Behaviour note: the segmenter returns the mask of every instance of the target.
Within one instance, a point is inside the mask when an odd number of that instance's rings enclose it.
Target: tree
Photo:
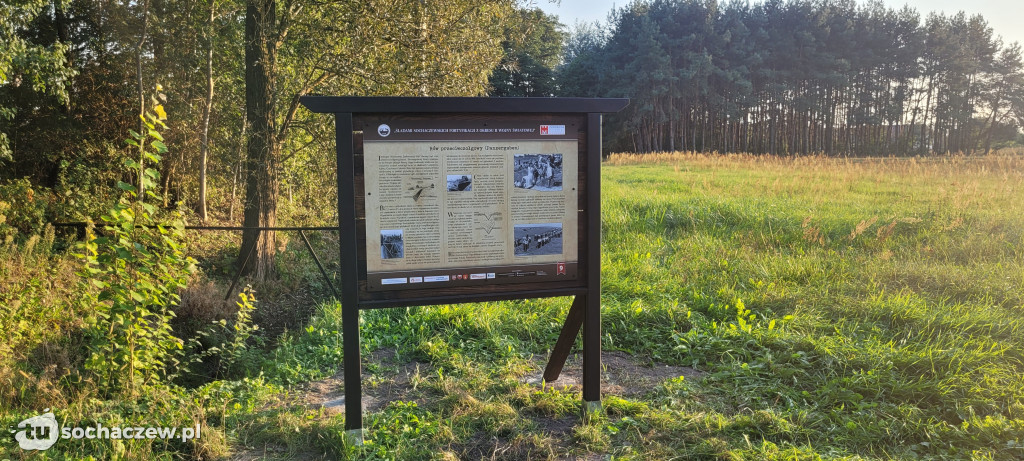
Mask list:
[[[518,21],[512,22],[506,29],[502,46],[504,53],[501,61],[492,73],[489,80],[492,96],[507,97],[513,96],[524,97],[536,96],[549,97],[556,94],[555,69],[560,63],[564,37],[562,26],[554,16],[549,16],[538,8],[518,10]]]
[[[1011,120],[1011,116],[1015,109],[1019,111],[1024,103],[1024,66],[1020,44],[1014,43],[1002,50],[993,64],[993,71],[983,83],[983,99],[990,115],[986,118],[988,125],[985,129],[984,154],[989,154],[992,145],[993,135],[998,129],[999,125]],[[1018,119],[1023,114],[1018,113]]]
[[[47,44],[35,43],[25,38],[25,32],[39,16],[48,13],[59,15],[61,10],[67,6],[67,0],[53,2],[46,0],[25,0],[17,2],[4,2],[0,7],[0,88],[7,86],[29,88],[34,92],[55,96],[66,105],[68,101],[67,87],[69,80],[76,74],[68,64],[67,55],[68,47],[66,41],[56,40]],[[13,120],[16,109],[0,102],[0,161],[12,159],[8,136],[1,122]]]
[[[208,163],[210,147],[209,139],[210,123],[215,88],[214,65],[215,22],[217,11],[216,0],[209,0],[208,26],[206,32],[206,58],[205,62],[206,76],[206,90],[204,98],[201,132],[201,140],[198,199],[197,209],[200,219],[205,222],[208,218],[207,203],[207,185]]]
[[[424,2],[417,0],[340,3],[293,0],[247,0],[245,27],[245,58],[246,116],[248,128],[246,193],[243,224],[246,228],[276,226],[282,152],[294,125],[312,131],[317,127],[298,112],[300,97],[314,90],[337,94],[388,95],[465,95],[484,94],[489,73],[501,57],[500,44],[503,28],[513,10],[511,0]],[[276,248],[274,232],[248,229],[243,232],[240,261],[254,248],[253,257],[242,270],[262,280],[272,276]]]
[[[246,196],[243,223],[246,228],[275,226],[278,190],[278,179],[279,143],[275,102],[278,96],[276,92],[277,55],[283,39],[288,31],[290,16],[285,16],[278,24],[276,0],[247,0],[245,26],[245,86],[246,118],[250,127],[247,148],[247,165]],[[257,279],[266,279],[275,272],[273,267],[276,248],[273,232],[245,229],[240,253],[245,257],[255,248],[255,258],[250,266],[241,268],[246,272],[254,272]],[[289,4],[285,15],[292,15],[294,11]]]

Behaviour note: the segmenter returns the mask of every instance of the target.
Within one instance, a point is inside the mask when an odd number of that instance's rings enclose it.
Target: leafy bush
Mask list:
[[[220,378],[242,376],[246,371],[259,366],[262,360],[261,355],[262,338],[254,335],[260,327],[253,322],[252,315],[256,308],[256,298],[252,288],[248,285],[239,294],[235,303],[237,310],[227,318],[206,322],[199,330],[195,331],[195,337],[189,349],[196,362],[201,362],[210,357],[214,358],[211,376],[215,375]]]
[[[0,184],[0,243],[10,243],[18,234],[26,237],[41,233],[46,221],[48,203],[53,196],[47,188],[34,187],[29,180],[24,178],[10,181],[4,184]]]
[[[52,220],[56,222],[82,221],[101,215],[119,200],[121,190],[109,186],[125,176],[123,170],[109,167],[132,155],[112,143],[84,143],[80,148],[82,152],[78,156],[61,161],[57,167],[58,171],[56,181],[53,188],[54,203],[49,214]]]
[[[161,197],[155,192],[160,173],[154,168],[145,168],[146,163],[155,166],[167,149],[157,128],[166,128],[162,106],[156,104],[155,109],[160,116],[148,114],[143,118],[147,131],[141,134],[133,131],[128,143],[139,148],[139,159],[126,159],[124,165],[137,179],[143,193],[134,185],[119,181],[118,186],[123,192],[122,199],[103,216],[102,236],[95,236],[90,225],[82,256],[86,266],[80,273],[84,301],[95,314],[89,319],[86,331],[90,355],[84,366],[94,377],[101,391],[109,395],[124,392],[133,396],[144,386],[161,383],[179,365],[184,342],[174,336],[170,323],[174,316],[173,308],[179,301],[179,289],[184,287],[195,262],[183,254],[184,224],[179,211],[161,219],[167,225],[155,221],[156,207],[147,201],[159,202]]]

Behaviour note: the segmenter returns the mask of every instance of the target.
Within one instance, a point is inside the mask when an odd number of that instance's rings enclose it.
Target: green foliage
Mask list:
[[[259,328],[252,320],[252,314],[255,309],[256,298],[251,287],[247,287],[239,294],[238,311],[230,327],[230,342],[225,344],[220,354],[221,366],[229,370],[236,366],[240,366],[248,351],[250,339]]]
[[[64,255],[51,253],[55,238],[53,226],[47,226],[42,235],[33,235],[23,242],[4,245],[0,243],[0,335],[4,340],[0,345],[0,381],[5,383],[0,389],[0,411],[6,406],[30,406],[37,402],[37,398],[46,396],[47,383],[34,380],[32,374],[46,368],[63,373],[63,369],[54,369],[51,362],[66,363],[76,348],[73,332],[78,330],[82,315],[69,301],[74,295],[78,262]],[[45,355],[38,352],[43,346],[47,349]]]
[[[84,216],[93,216],[92,211],[104,211],[115,194],[99,186],[97,178],[62,174],[59,186],[55,188],[44,187],[36,184],[28,178],[13,179],[0,183],[0,244],[26,240],[34,235],[41,235],[48,224],[80,220]],[[72,182],[78,182],[79,187],[71,186]]]
[[[555,67],[560,63],[564,38],[564,34],[560,30],[562,26],[555,17],[547,15],[539,8],[520,10],[517,21],[511,21],[505,32],[505,39],[502,43],[504,55],[491,74],[489,80],[492,96],[505,97],[547,97],[556,95]]]
[[[156,207],[150,202],[162,199],[155,191],[160,174],[153,168],[167,150],[159,130],[167,126],[157,115],[147,114],[143,119],[146,133],[133,133],[127,143],[138,148],[139,157],[125,160],[124,165],[137,179],[137,186],[119,180],[117,187],[123,191],[122,200],[111,208],[102,218],[101,236],[95,236],[90,228],[81,256],[86,266],[81,270],[82,301],[93,314],[86,329],[90,354],[84,365],[95,379],[98,386],[107,395],[119,394],[136,395],[142,388],[162,383],[179,365],[183,341],[173,335],[170,322],[174,315],[172,308],[179,300],[178,291],[184,287],[194,261],[184,255],[182,245],[184,224],[179,214],[173,213],[157,222]],[[157,113],[163,109],[156,105]]]
[[[28,236],[41,234],[46,223],[46,215],[48,210],[47,201],[51,199],[51,193],[44,188],[34,187],[28,179],[16,179],[0,185],[0,244],[9,243],[18,235],[28,239]]]
[[[265,374],[275,382],[286,384],[293,384],[322,378],[331,375],[343,358],[342,337],[340,333],[341,325],[341,314],[340,303],[330,304],[317,316],[310,320],[309,325],[300,330],[284,333],[278,342],[278,347],[264,358],[257,369],[248,370],[250,374]]]
[[[349,453],[355,455],[362,459],[431,459],[436,450],[435,445],[443,431],[441,422],[433,415],[413,402],[396,401],[391,404],[379,414],[371,418],[367,427],[371,436],[360,450],[351,446]]]
[[[260,328],[254,323],[252,317],[256,307],[256,298],[252,286],[247,286],[239,295],[236,302],[237,310],[230,322],[225,318],[206,325],[201,325],[187,353],[192,356],[192,360],[197,362],[209,358],[216,361],[215,371],[214,375],[221,378],[227,378],[244,375],[248,371],[258,368],[262,358],[262,352],[257,347],[262,345],[262,338],[254,335]]]
[[[105,144],[99,146],[83,146],[84,156],[95,157],[94,163],[80,160],[62,160],[57,166],[56,184],[53,188],[54,204],[48,218],[53,222],[80,222],[100,216],[120,199],[122,191],[116,188],[111,188],[110,184],[114,183],[123,178],[123,170],[109,168],[110,163],[122,163],[127,154],[123,148]]]
[[[41,46],[28,40],[22,35],[25,29],[51,6],[62,8],[68,3],[66,0],[54,2],[43,0],[26,0],[15,2],[4,2],[0,7],[0,52],[0,89],[8,85],[25,86],[34,92],[55,95],[66,103],[68,99],[66,85],[76,72],[67,65],[66,55],[69,45],[59,42],[49,46]],[[7,133],[2,129],[6,122],[14,118],[16,111],[5,104],[0,105],[0,162],[12,159]]]

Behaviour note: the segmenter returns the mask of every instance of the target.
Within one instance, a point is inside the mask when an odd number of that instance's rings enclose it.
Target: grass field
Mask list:
[[[363,312],[364,388],[369,401],[366,445],[344,445],[342,411],[318,405],[338,396],[337,364],[341,363],[340,307],[323,304],[305,329],[287,332],[274,349],[250,360],[248,379],[214,382],[176,397],[208,427],[209,438],[189,446],[162,445],[111,447],[96,441],[63,441],[48,457],[117,456],[142,459],[174,450],[177,457],[415,459],[1024,459],[1024,157],[849,161],[832,159],[665,154],[612,157],[603,170],[603,339],[606,355],[642,373],[649,368],[658,378],[625,383],[604,394],[605,415],[581,420],[579,387],[530,383],[554,341],[569,305],[567,298]],[[78,415],[114,410],[97,403],[81,404]],[[16,448],[0,456],[22,457]]]
[[[619,156],[607,170],[605,293],[611,305],[641,302],[644,309],[692,312],[689,323],[670,333],[673,341],[630,342],[626,347],[668,362],[690,363],[711,372],[703,381],[685,386],[686,397],[658,406],[668,417],[698,426],[714,421],[706,434],[671,426],[644,435],[655,419],[650,415],[630,443],[659,458],[675,449],[760,456],[787,451],[836,456],[894,457],[935,456],[1018,459],[1024,456],[1024,330],[1024,179],[1021,159],[843,162],[837,160],[667,156],[657,163]],[[655,432],[667,431],[676,444],[659,442]]]
[[[1024,453],[1024,160],[1019,158],[865,161],[666,155],[613,158],[604,169],[604,343],[606,351],[623,351],[644,362],[691,366],[705,373],[697,379],[668,379],[633,396],[606,395],[607,418],[578,421],[579,389],[526,385],[521,378],[542,362],[569,303],[562,299],[370,312],[363,315],[366,351],[394,350],[399,363],[423,363],[415,388],[401,395],[406,403],[393,403],[370,414],[370,447],[345,453],[414,459],[428,457],[512,459],[611,455],[616,459],[778,459],[831,457],[895,458],[1020,459]],[[395,382],[401,367],[368,363],[384,385]],[[336,328],[337,308],[328,306],[314,322],[314,328]],[[320,426],[340,430],[340,416],[333,416]],[[295,343],[322,342],[305,336]],[[327,347],[337,355],[337,342]]]

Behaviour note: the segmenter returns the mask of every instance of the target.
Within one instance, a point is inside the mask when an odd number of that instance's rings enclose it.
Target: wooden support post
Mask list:
[[[359,331],[359,308],[357,294],[358,261],[355,256],[357,252],[357,239],[354,183],[355,173],[352,118],[352,113],[336,113],[336,143],[337,165],[339,235],[341,282],[341,302],[342,306],[344,389],[346,411],[345,416],[346,435],[353,444],[361,445],[363,441],[360,344]]]
[[[587,296],[574,296],[573,302],[568,312],[560,334],[552,351],[543,375],[544,382],[551,382],[557,380],[583,323],[586,306],[586,302]]]
[[[586,308],[583,323],[583,390],[584,410],[587,414],[600,410],[601,401],[600,384],[601,360],[601,219],[601,197],[600,193],[602,148],[601,139],[601,127],[602,115],[598,113],[589,113],[587,121],[587,217],[586,281],[587,295],[585,299]]]

